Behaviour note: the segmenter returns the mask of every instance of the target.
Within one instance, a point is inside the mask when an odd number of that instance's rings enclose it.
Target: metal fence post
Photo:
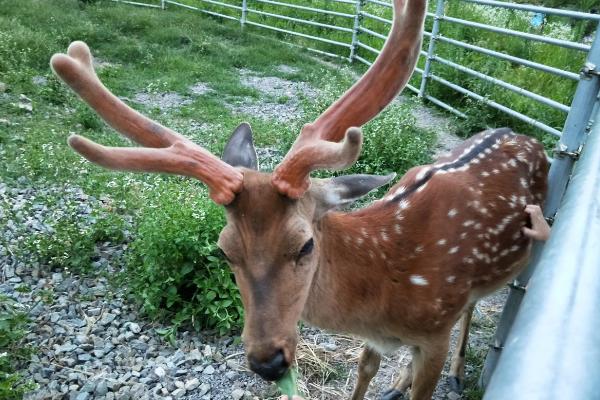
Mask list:
[[[161,0],[161,9],[164,10],[165,10],[165,0]]]
[[[356,0],[355,12],[354,23],[352,33],[351,46],[349,58],[349,62],[352,62],[354,58],[357,49],[358,37],[360,26],[362,6],[364,0]]]
[[[440,21],[443,17],[444,13],[445,0],[437,0],[435,15],[432,28],[432,32],[429,43],[426,61],[423,71],[420,88],[418,96],[420,97],[424,97],[426,89],[427,84],[427,80],[431,69],[431,64],[434,58],[435,44],[440,28]]]
[[[597,34],[593,43],[582,71],[581,76],[562,134],[549,174],[549,190],[544,209],[546,217],[553,217],[558,209],[570,177],[571,171],[583,144],[587,133],[591,127],[590,120],[600,88],[600,39]],[[526,269],[514,282],[511,286],[511,290],[499,322],[494,339],[486,358],[480,378],[480,385],[484,387],[488,384],[502,351],[505,341],[515,319],[525,292],[525,288],[540,258],[542,245],[538,243],[534,246],[530,263]]]
[[[247,16],[247,11],[248,7],[247,4],[247,0],[242,0],[241,18],[240,21],[242,28],[244,27],[246,22]]]

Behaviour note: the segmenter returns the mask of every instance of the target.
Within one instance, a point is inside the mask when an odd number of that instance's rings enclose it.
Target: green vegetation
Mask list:
[[[238,291],[215,245],[224,221],[222,210],[209,201],[205,188],[197,181],[174,176],[115,173],[92,165],[71,151],[65,143],[67,135],[75,132],[107,145],[128,145],[52,75],[47,63],[54,52],[64,52],[72,40],[85,40],[95,54],[99,76],[111,90],[153,118],[202,144],[219,155],[231,131],[244,119],[253,125],[256,145],[286,151],[303,125],[319,114],[353,82],[347,65],[322,66],[305,52],[249,30],[242,31],[237,24],[222,23],[186,10],[173,8],[166,12],[105,2],[52,1],[30,0],[21,2],[4,2],[0,25],[0,81],[6,85],[6,92],[0,95],[0,151],[3,167],[0,178],[10,186],[27,185],[41,190],[16,213],[4,206],[3,218],[21,224],[35,206],[51,209],[45,222],[51,229],[27,236],[19,248],[6,244],[10,251],[42,266],[80,272],[94,271],[97,243],[127,244],[125,273],[116,281],[131,289],[131,294],[151,317],[170,322],[171,327],[160,332],[171,341],[178,327],[211,328],[222,333],[241,326],[242,312]],[[392,171],[402,173],[416,164],[428,162],[436,135],[416,128],[410,104],[394,105],[366,127],[366,150],[352,172],[388,173]],[[241,83],[240,68],[256,74],[306,82],[319,90],[318,98],[298,98],[304,117],[288,123],[234,110],[230,104],[286,104],[292,100],[289,95],[270,97]],[[175,95],[184,100],[171,108],[134,101],[137,94],[152,96]],[[200,95],[192,95],[190,87],[200,82],[208,88]],[[65,195],[69,188],[76,188],[82,195]],[[280,65],[294,67],[292,72],[282,72]],[[30,101],[32,112],[18,106]],[[82,207],[92,207],[91,212],[82,212]]]
[[[24,381],[17,371],[29,358],[31,349],[24,345],[24,339],[28,332],[27,330],[28,320],[27,314],[20,309],[19,305],[13,300],[0,294],[0,399],[4,399],[9,400],[22,398],[23,394],[34,388],[35,384]]]
[[[348,58],[351,50],[347,47],[291,35],[281,32],[267,31],[253,24],[257,23],[295,31],[301,34],[317,36],[347,44],[352,43],[352,33],[273,17],[264,13],[282,14],[286,17],[296,18],[351,29],[354,23],[355,4],[323,0],[285,0],[288,4],[313,7],[348,15],[344,16],[319,13],[249,0],[246,29],[250,32],[259,32],[307,47],[336,54]],[[500,60],[442,42],[437,42],[436,55],[564,104],[570,105],[576,84],[574,81]],[[582,52],[490,32],[443,21],[440,29],[441,35],[568,71],[577,73],[583,64],[586,55]],[[596,25],[592,22],[579,21],[561,17],[546,16],[545,23],[540,27],[530,26],[533,13],[474,5],[455,0],[448,0],[446,4],[446,15],[515,30],[579,42],[588,40]],[[550,107],[439,63],[434,63],[432,69],[433,73],[483,96],[543,122],[561,131],[567,113]],[[555,138],[532,126],[490,107],[483,107],[473,100],[437,82],[430,81],[426,92],[461,110],[470,117],[463,123],[463,131],[466,136],[489,126],[509,126],[518,131],[535,135],[549,147],[554,144]],[[563,0],[538,1],[539,5],[585,11],[589,12],[598,8],[600,3],[596,0],[567,1]],[[181,0],[184,4],[240,19],[241,10],[206,3],[199,0]],[[389,24],[364,16],[360,25],[385,36],[390,28]],[[363,3],[362,9],[372,15],[391,19],[391,9],[374,3]],[[362,31],[358,36],[359,41],[373,48],[379,49],[385,44],[383,40]],[[368,49],[358,47],[357,55],[372,62],[376,55]],[[410,82],[413,86],[420,87],[421,76],[416,72]],[[229,4],[240,8],[241,0],[225,0]],[[431,30],[432,18],[427,18],[426,29]],[[159,0],[144,0],[150,4],[159,5]],[[436,2],[430,1],[430,12],[434,11]],[[357,69],[364,70],[365,66],[357,62]],[[422,56],[418,66],[424,67],[424,60]],[[429,41],[426,37],[423,46],[427,49]],[[174,5],[167,5],[167,9],[176,9]]]

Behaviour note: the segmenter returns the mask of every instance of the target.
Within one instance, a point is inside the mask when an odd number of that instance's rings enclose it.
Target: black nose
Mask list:
[[[271,359],[264,361],[259,361],[249,355],[249,362],[250,368],[264,379],[270,381],[275,381],[280,379],[286,372],[289,366],[282,351],[278,350]]]

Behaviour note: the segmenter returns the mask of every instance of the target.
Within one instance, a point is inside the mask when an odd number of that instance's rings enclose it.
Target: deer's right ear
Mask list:
[[[249,124],[244,122],[239,125],[233,133],[226,146],[223,153],[222,160],[234,167],[243,167],[255,170],[258,170],[258,161],[256,151],[253,143],[252,130]]]
[[[388,183],[396,177],[395,173],[384,176],[359,174],[342,176],[321,180],[313,180],[313,193],[320,201],[319,209],[321,213],[330,209],[350,204],[369,193],[371,191]]]

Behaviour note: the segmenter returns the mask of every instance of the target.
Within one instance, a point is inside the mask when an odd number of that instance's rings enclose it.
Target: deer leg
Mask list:
[[[464,388],[465,366],[465,359],[466,349],[468,342],[469,329],[475,304],[476,303],[472,303],[461,317],[459,339],[453,353],[449,377],[448,376],[448,381],[451,391],[460,394]]]
[[[412,362],[409,363],[402,371],[394,383],[391,388],[384,392],[380,400],[391,400],[402,399],[404,398],[404,394],[411,385],[413,377],[412,376]]]
[[[370,382],[377,372],[380,364],[381,358],[380,354],[366,345],[363,350],[359,361],[358,370],[358,378],[357,383],[351,398],[353,400],[362,400],[366,393]]]
[[[442,370],[447,354],[448,349],[449,335],[443,335],[436,340],[428,343],[426,345],[414,348],[412,362],[413,378],[411,386],[411,400],[430,400]]]

